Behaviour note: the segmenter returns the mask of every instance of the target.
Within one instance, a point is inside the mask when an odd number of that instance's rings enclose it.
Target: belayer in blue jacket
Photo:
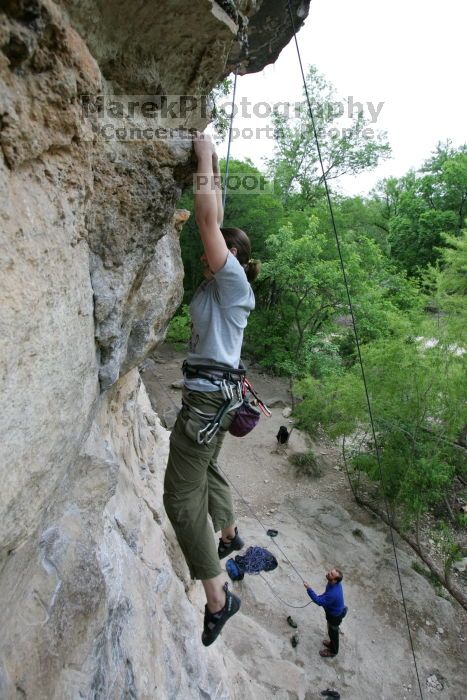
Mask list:
[[[308,583],[303,583],[310,598],[318,605],[323,607],[325,612],[328,628],[329,640],[324,640],[323,644],[325,648],[319,652],[322,657],[332,657],[336,656],[339,650],[339,626],[347,612],[344,600],[342,584],[343,575],[341,570],[335,567],[326,573],[327,584],[324,594],[318,595]]]

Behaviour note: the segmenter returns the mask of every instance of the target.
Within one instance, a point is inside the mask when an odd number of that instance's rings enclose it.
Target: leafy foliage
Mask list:
[[[379,446],[379,465],[373,445],[353,460],[354,467],[363,471],[375,482],[379,482],[381,490],[393,502],[404,506],[405,511],[417,515],[441,499],[457,474],[465,471],[465,461],[460,461],[455,444],[467,420],[464,400],[467,389],[463,357],[455,354],[441,341],[433,347],[426,347],[423,340],[409,342],[403,337],[384,339],[366,345],[364,352],[365,369]],[[344,375],[332,375],[320,380],[309,378],[301,382],[298,389],[305,398],[296,410],[302,426],[313,432],[322,427],[333,437],[356,435],[363,426],[369,435],[368,410],[359,368],[355,366]]]
[[[213,124],[218,140],[222,141],[225,137],[228,131],[230,119],[224,105],[225,104],[225,100],[232,90],[232,80],[226,78],[219,83],[210,93],[210,99],[212,107],[212,114],[211,116]]]
[[[418,173],[412,171],[400,179],[391,178],[382,182],[374,194],[374,202],[379,204],[381,225],[387,229],[391,255],[411,275],[418,274],[430,264],[434,264],[441,254],[440,250],[445,244],[445,235],[458,236],[465,225],[465,216],[467,205],[467,145],[455,150],[449,142],[445,144],[439,144],[435,152]]]
[[[267,350],[267,366],[282,373],[286,368],[293,376],[302,376],[305,372],[320,374],[317,357],[327,357],[326,364],[333,358],[336,369],[341,363],[333,346],[337,344],[342,331],[338,321],[348,311],[348,299],[334,238],[323,230],[317,217],[311,214],[300,227],[289,222],[267,238],[266,243],[269,259],[263,264],[260,293],[261,306],[252,319],[247,337],[262,350],[263,360]],[[342,242],[342,249],[354,304],[354,311],[358,314],[361,338],[365,341],[386,335],[405,325],[398,312],[400,308],[411,308],[417,305],[416,289],[404,276],[391,268],[377,244],[363,234],[356,240],[350,233]],[[268,326],[269,336],[264,339],[264,330]]]
[[[183,305],[176,316],[174,316],[171,321],[167,332],[166,339],[172,344],[186,346],[189,340],[191,331],[191,325],[188,307],[187,305]]]
[[[314,454],[311,450],[305,453],[294,453],[289,456],[289,462],[294,465],[296,473],[299,475],[309,476],[315,478],[322,476],[322,470],[317,461]]]
[[[465,308],[467,295],[467,229],[458,237],[443,235],[443,242],[446,247],[439,249],[440,257],[436,266],[430,266],[426,272],[425,281],[429,291],[433,296],[437,307],[441,313],[449,315],[449,323],[446,329],[451,335],[453,342],[461,343],[464,347],[467,343],[467,329]]]
[[[344,107],[344,102],[337,101],[334,87],[317,71],[316,67],[311,66],[306,77],[307,92],[310,98],[312,108],[327,180],[333,180],[345,174],[355,174],[376,166],[378,161],[389,156],[390,150],[385,134],[372,131],[372,138],[366,137],[371,124],[360,110],[351,117],[351,127],[342,128],[338,121],[337,105]],[[280,190],[282,199],[286,203],[292,202],[294,206],[299,206],[314,204],[319,196],[323,181],[312,123],[309,115],[308,106],[304,103],[291,115],[286,115],[276,112],[273,119],[276,143],[274,158],[269,161],[269,171]]]

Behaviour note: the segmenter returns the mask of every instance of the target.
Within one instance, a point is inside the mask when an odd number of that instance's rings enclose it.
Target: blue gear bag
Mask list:
[[[232,581],[239,581],[244,578],[244,574],[237,564],[233,558],[229,558],[226,563],[226,569],[227,573]]]

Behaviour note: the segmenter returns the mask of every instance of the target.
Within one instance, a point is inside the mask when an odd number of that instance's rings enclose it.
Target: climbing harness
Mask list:
[[[187,399],[182,400],[183,407],[201,424],[196,434],[196,441],[200,444],[209,445],[221,427],[223,419],[229,413],[236,411],[229,427],[229,432],[236,437],[242,437],[249,433],[258,423],[260,416],[260,411],[250,404],[248,393],[252,393],[265,415],[271,415],[270,411],[252,388],[246,377],[246,369],[242,367],[236,369],[215,365],[192,365],[185,361],[181,369],[187,379],[201,378],[209,381],[221,391],[224,402],[215,414],[203,412],[191,405]]]
[[[224,401],[215,414],[203,412],[191,405],[187,398],[182,401],[184,408],[190,413],[199,427],[196,433],[196,440],[198,444],[209,445],[220,429],[224,418],[228,413],[239,407],[243,403],[242,384],[242,378],[245,373],[245,369],[231,369],[220,366],[198,365],[192,365],[184,361],[182,368],[184,376],[189,379],[198,378],[206,379],[221,391]]]
[[[200,444],[209,445],[221,428],[223,419],[226,415],[239,407],[243,403],[242,380],[245,374],[245,369],[234,369],[213,365],[192,365],[185,361],[182,366],[183,375],[188,379],[199,378],[207,380],[213,384],[222,394],[224,401],[215,414],[207,413],[201,411],[190,404],[189,400],[183,399],[182,403],[184,407],[193,417],[199,427],[196,434],[196,441]]]

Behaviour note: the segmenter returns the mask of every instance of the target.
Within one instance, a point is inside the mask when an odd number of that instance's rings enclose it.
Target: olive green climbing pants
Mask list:
[[[234,525],[235,519],[229,485],[217,468],[217,459],[227,430],[233,417],[232,413],[226,415],[222,422],[222,426],[209,445],[198,444],[196,440],[196,431],[205,424],[186,408],[182,407],[170,437],[170,449],[164,484],[164,507],[175,531],[180,546],[187,562],[192,578],[203,580],[213,578],[222,572],[212,527],[208,519],[210,514],[215,532]],[[193,391],[183,388],[183,401],[205,413],[215,414],[224,401],[221,392],[203,392]]]

